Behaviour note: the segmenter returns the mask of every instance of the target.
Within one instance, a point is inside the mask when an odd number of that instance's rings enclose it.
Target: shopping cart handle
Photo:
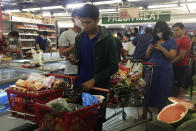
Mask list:
[[[92,87],[91,89],[98,91],[106,92],[109,93],[111,91],[109,89],[105,89],[96,87]]]

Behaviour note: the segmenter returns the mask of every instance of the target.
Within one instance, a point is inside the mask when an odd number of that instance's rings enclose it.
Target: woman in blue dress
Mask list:
[[[162,21],[160,21],[156,23],[156,24],[153,31],[153,40],[152,42],[149,46],[146,53],[146,57],[150,58],[150,62],[156,63],[156,66],[154,67],[151,85],[147,90],[145,100],[145,105],[143,109],[142,119],[147,119],[147,107],[155,107],[159,109],[160,110],[166,105],[168,97],[172,95],[173,85],[173,68],[172,61],[176,56],[177,45],[175,39],[171,38],[170,35],[171,34],[170,29],[167,23]]]

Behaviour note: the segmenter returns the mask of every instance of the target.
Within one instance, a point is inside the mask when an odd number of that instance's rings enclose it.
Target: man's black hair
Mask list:
[[[17,31],[13,31],[8,34],[8,35],[14,37],[19,37],[19,32]]]
[[[136,28],[134,28],[135,34],[138,34],[138,30],[139,32],[138,28],[134,27]]]
[[[48,33],[45,31],[43,31],[42,34],[47,36]]]
[[[9,32],[8,36],[12,36],[13,38],[13,31],[11,32]]]
[[[165,40],[165,41],[169,39],[171,32],[171,31],[168,25],[165,21],[158,21],[155,25],[153,32],[153,37],[154,41],[158,41],[159,39],[157,35],[158,32],[156,31],[159,31],[163,33],[162,36],[163,40]]]
[[[72,12],[71,16],[73,17],[78,16],[79,16],[79,9],[74,9]]]
[[[97,7],[94,5],[88,4],[86,4],[80,8],[79,13],[79,17],[82,18],[87,17],[95,20],[97,20],[95,19],[99,17],[99,11],[98,7]]]
[[[153,33],[153,29],[149,27],[146,27],[145,29],[145,33],[153,34],[151,33]]]
[[[123,35],[119,32],[118,31],[117,36],[123,37],[121,36]]]
[[[184,24],[179,22],[177,24],[176,22],[173,26],[173,29],[175,27],[179,27],[180,29],[184,29]]]

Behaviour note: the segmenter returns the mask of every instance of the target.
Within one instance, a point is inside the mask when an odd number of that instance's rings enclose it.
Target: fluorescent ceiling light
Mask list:
[[[45,10],[52,9],[63,9],[63,6],[50,6],[48,7],[42,7],[41,9]]]
[[[99,12],[106,12],[117,11],[116,9],[100,9]]]
[[[8,13],[15,12],[22,12],[18,9],[14,9],[16,10],[6,10],[4,11]]]
[[[39,8],[29,8],[25,9],[22,9],[22,11],[33,11],[42,10]]]
[[[169,4],[167,5],[151,5],[147,7],[150,9],[159,8],[163,8],[176,7],[179,5],[177,4]]]
[[[54,13],[53,16],[69,16],[69,14],[67,13]]]
[[[115,0],[111,1],[105,1],[97,2],[93,2],[94,5],[100,5],[111,4],[120,3],[123,1],[119,0]],[[89,3],[90,2],[86,2],[84,3],[70,4],[66,5],[66,8],[72,9],[71,8],[73,9],[76,8],[80,8],[81,7],[85,4]]]
[[[106,1],[96,2],[92,3],[95,5],[99,5],[110,4],[121,3],[123,1],[119,0],[115,0],[111,1]]]
[[[153,26],[149,24],[149,25],[146,26],[151,27]]]
[[[49,12],[45,12],[41,15],[44,17],[49,16],[51,16],[51,13]]]
[[[71,8],[73,9],[76,8],[80,8],[81,7],[85,4],[87,3],[79,3],[77,4],[70,4],[66,5],[66,8],[72,9]]]
[[[121,25],[121,28],[125,28],[125,25]]]

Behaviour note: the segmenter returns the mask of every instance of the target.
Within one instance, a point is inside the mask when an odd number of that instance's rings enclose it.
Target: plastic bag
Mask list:
[[[97,104],[98,103],[98,99],[94,96],[88,93],[82,93],[82,96],[83,106],[87,107],[85,106],[90,106],[94,104]]]
[[[46,87],[51,88],[51,86],[55,81],[55,76],[50,76],[46,78],[45,78],[43,82],[43,85]]]
[[[43,82],[46,77],[42,75],[36,73],[32,73],[28,78],[27,80],[32,80],[33,81],[38,80]]]

